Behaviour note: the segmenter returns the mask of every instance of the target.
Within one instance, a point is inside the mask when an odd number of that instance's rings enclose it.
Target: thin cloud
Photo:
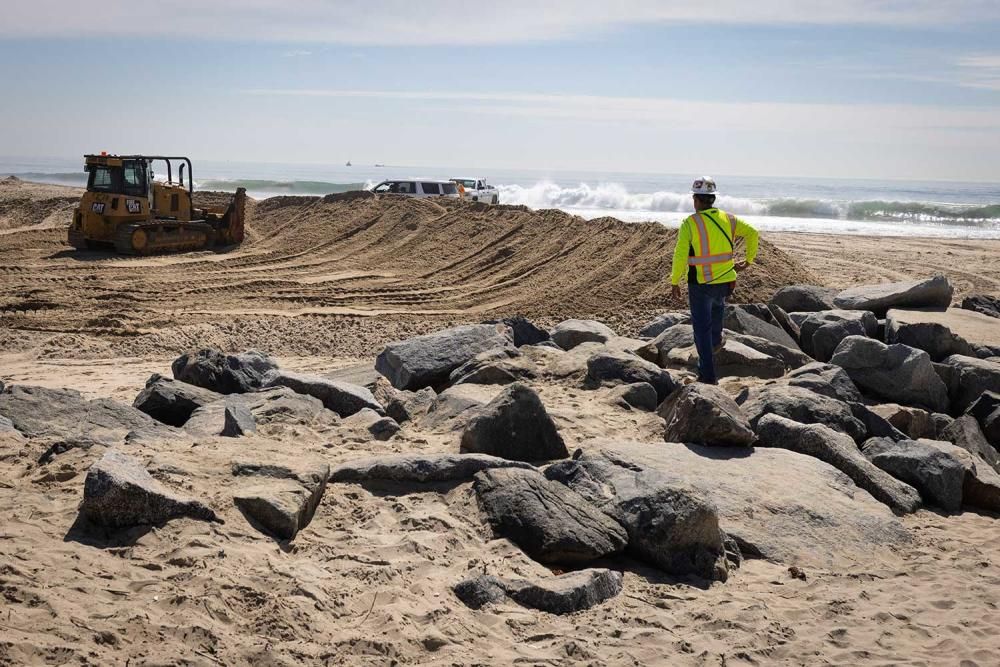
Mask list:
[[[961,70],[958,83],[966,87],[1000,91],[1000,54],[979,54],[962,57],[958,61],[956,66]]]
[[[569,39],[597,35],[632,25],[669,24],[717,25],[722,24],[786,24],[918,26],[995,21],[1000,19],[1000,4],[992,0],[842,0],[833,3],[826,0],[720,0],[702,2],[653,0],[553,0],[542,3],[532,0],[514,0],[476,5],[474,10],[461,10],[450,0],[424,0],[418,4],[408,0],[300,0],[291,4],[280,0],[174,0],[170,2],[136,2],[132,0],[105,0],[99,4],[71,0],[15,0],[4,4],[0,38],[72,37],[106,34],[108,25],[140,25],[144,36],[245,41],[298,42],[373,45],[498,44]]]
[[[1000,116],[994,108],[957,108],[923,105],[836,104],[748,102],[710,102],[680,99],[522,93],[493,93],[450,91],[413,91],[326,89],[251,89],[242,91],[245,95],[312,98],[396,100],[401,103],[435,102],[439,108],[453,108],[469,113],[604,122],[644,122],[701,132],[708,128],[724,128],[728,131],[753,130],[782,131],[825,131],[848,130],[861,132],[910,131],[917,132],[946,127],[972,131],[1000,131]]]

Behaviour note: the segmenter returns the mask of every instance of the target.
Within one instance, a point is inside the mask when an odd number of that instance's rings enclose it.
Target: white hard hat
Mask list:
[[[715,181],[712,177],[704,176],[694,181],[691,188],[691,194],[700,195],[713,196],[718,194]]]

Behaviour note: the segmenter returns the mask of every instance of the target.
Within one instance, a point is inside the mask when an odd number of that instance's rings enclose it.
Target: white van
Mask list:
[[[424,180],[389,180],[381,182],[372,188],[372,192],[379,194],[399,194],[419,198],[440,196],[458,198],[460,197],[458,187],[454,182],[445,180]]]

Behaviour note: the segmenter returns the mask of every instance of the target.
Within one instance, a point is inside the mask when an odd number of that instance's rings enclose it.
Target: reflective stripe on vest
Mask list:
[[[712,265],[715,261],[703,261],[711,257],[708,231],[703,218],[700,212],[695,212],[692,217],[697,229],[699,235],[701,255],[695,256],[689,256],[688,265],[693,266],[702,265],[705,282],[711,282],[713,278],[712,273]]]

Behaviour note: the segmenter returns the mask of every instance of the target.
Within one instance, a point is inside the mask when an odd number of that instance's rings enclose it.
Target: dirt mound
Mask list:
[[[21,180],[13,175],[0,180],[0,233],[23,227],[63,228],[69,225],[73,210],[77,206],[82,190],[61,186],[33,184]]]
[[[454,201],[349,193],[323,197],[278,197],[247,204],[248,240],[236,250],[133,259],[99,252],[78,253],[64,246],[63,228],[0,235],[0,272],[6,288],[0,298],[3,321],[11,327],[114,338],[116,346],[141,354],[159,347],[170,351],[186,347],[213,327],[218,343],[260,347],[276,353],[314,353],[373,354],[388,340],[449,324],[523,313],[547,325],[568,317],[592,317],[606,321],[623,333],[632,332],[654,313],[684,305],[668,301],[668,276],[676,232],[654,223],[632,224],[608,218],[589,222],[556,210],[533,211],[522,206],[491,206]],[[781,285],[815,280],[797,261],[765,241],[757,265],[741,277],[737,300],[765,300]],[[196,205],[223,206],[230,198],[225,193],[197,193]],[[45,209],[50,199],[37,196],[26,208]]]

